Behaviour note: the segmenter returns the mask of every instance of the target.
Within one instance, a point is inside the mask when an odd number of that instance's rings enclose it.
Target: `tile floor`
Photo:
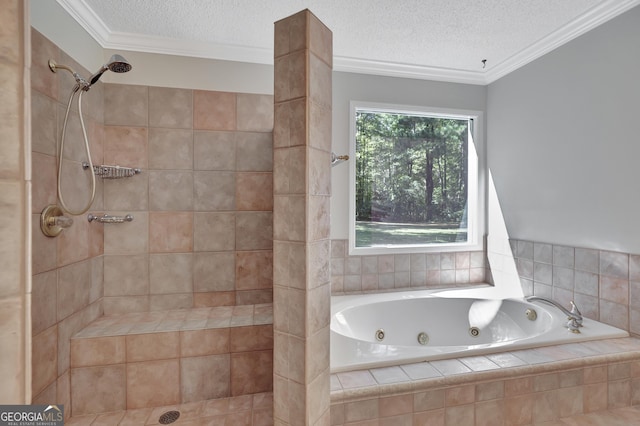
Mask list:
[[[69,426],[135,426],[158,425],[159,416],[169,410],[179,410],[181,414],[180,418],[172,424],[183,426],[273,426],[272,407],[272,393],[249,395],[164,407],[132,410],[88,416],[74,417],[65,423]],[[536,424],[542,426],[625,426],[640,425],[640,406],[635,406],[569,417],[563,419]]]
[[[273,394],[269,392],[235,397],[160,407],[121,411],[96,415],[73,417],[64,424],[68,426],[134,426],[159,425],[159,419],[162,414],[171,410],[178,410],[181,415],[172,425],[189,426],[273,426]]]

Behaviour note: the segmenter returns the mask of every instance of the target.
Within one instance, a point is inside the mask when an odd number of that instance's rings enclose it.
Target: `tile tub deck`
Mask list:
[[[364,370],[336,373],[331,375],[331,417],[333,426],[342,425],[518,425],[541,424],[545,422],[565,422],[569,419],[591,413],[598,414],[640,404],[640,338],[629,337],[559,345],[480,356],[467,357]]]

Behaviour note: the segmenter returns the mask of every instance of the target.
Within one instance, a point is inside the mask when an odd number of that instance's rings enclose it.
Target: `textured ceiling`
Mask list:
[[[612,17],[638,4],[640,0],[57,0],[105,47],[161,52],[177,54],[254,62],[269,62],[272,55],[274,22],[306,8],[310,10],[333,31],[334,50],[336,69],[385,74],[395,74],[426,78],[442,76],[442,80],[460,80],[486,84],[486,74],[498,70],[503,74]],[[482,59],[488,60],[484,69]]]

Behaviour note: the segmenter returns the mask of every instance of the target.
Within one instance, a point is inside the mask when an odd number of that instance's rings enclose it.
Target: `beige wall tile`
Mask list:
[[[235,232],[236,240],[236,250],[271,250],[273,243],[273,214],[270,212],[238,212],[236,215]]]
[[[152,127],[191,129],[193,122],[193,91],[185,89],[154,87],[149,87],[149,126]]]
[[[57,125],[57,114],[58,108],[54,100],[35,90],[31,94],[31,111],[32,151],[53,156],[57,155],[57,140],[58,136]]]
[[[305,356],[306,380],[310,381],[329,369],[329,357],[326,356],[326,349],[330,344],[330,331],[328,326],[322,329],[321,329],[311,336],[308,340],[307,338]]]
[[[71,339],[71,349],[70,362],[71,368],[107,365],[114,364],[121,364],[125,362],[125,336],[114,336],[110,337],[103,337],[89,338]]]
[[[57,264],[57,239],[45,236],[40,229],[40,212],[33,214],[31,223],[32,229],[32,270],[33,274],[37,274],[54,269]]]
[[[477,403],[475,409],[475,426],[489,426],[505,424],[504,407],[504,400],[490,400]]]
[[[32,279],[32,297],[31,301],[32,311],[32,334],[36,335],[48,328],[57,323],[57,308],[56,304],[57,282],[57,271],[50,271],[40,274],[34,275]]]
[[[194,253],[194,270],[193,274],[194,284],[194,291],[199,292],[217,291],[234,290],[236,283],[236,269],[237,267],[234,252],[202,252]]]
[[[237,129],[240,131],[248,131],[269,132],[273,130],[273,96],[269,95],[263,95],[238,93],[237,96]]]
[[[236,249],[236,223],[235,214],[231,213],[226,213],[196,212],[194,215],[194,251],[226,251]]]
[[[201,170],[234,171],[236,168],[236,132],[194,131],[194,170]]]
[[[236,178],[235,173],[231,172],[203,171],[196,171],[193,178],[194,180],[193,186],[194,190],[194,209],[197,211],[231,211],[236,209]]]
[[[174,252],[190,252],[193,248],[193,214],[190,212],[149,212],[149,230],[150,234],[149,249],[151,253]]]
[[[26,383],[16,376],[16,373],[24,370],[25,355],[23,347],[23,335],[25,327],[23,318],[24,314],[22,310],[15,308],[23,306],[24,301],[21,296],[15,296],[13,297],[0,297],[0,337],[3,343],[0,347],[0,357],[3,361],[0,365],[0,374],[5,378],[13,377],[17,379],[13,380],[5,380],[0,383],[0,392],[4,396],[3,400],[8,402],[13,400],[16,403],[27,403],[24,399],[24,395]],[[48,373],[47,368],[43,368],[45,378]],[[46,378],[41,381],[46,383]]]
[[[148,252],[149,232],[148,212],[137,212],[134,216],[133,222],[127,222],[119,224],[109,224],[112,226],[106,226],[104,232],[104,253],[118,255],[144,254]],[[128,214],[126,211],[113,211],[109,214],[121,216]]]
[[[86,259],[89,254],[89,229],[90,225],[85,217],[79,216],[64,215],[75,220],[73,225],[63,230],[61,234],[56,238],[57,242],[57,263],[59,267],[80,261]],[[74,204],[74,207],[86,202],[87,198],[78,204]]]
[[[235,261],[235,278],[236,276],[235,286],[236,290],[267,289],[272,288],[273,282],[273,256],[272,251],[264,250],[266,251],[240,251],[236,252]]]
[[[97,318],[101,313],[90,306],[81,311],[70,316],[58,322],[58,343],[57,348],[58,374],[60,375],[70,368],[70,340],[72,336],[83,328],[89,323]]]
[[[193,92],[194,114],[193,125],[194,129],[205,130],[236,130],[236,93],[233,93],[196,90]]]
[[[157,128],[151,128],[149,131],[149,169],[162,169],[167,170],[184,169],[189,170],[193,169],[194,158],[193,151],[194,151],[193,134],[193,130],[184,130]]]
[[[237,133],[236,148],[236,170],[239,171],[270,172],[273,168],[273,140],[272,133],[262,132],[263,133],[253,132],[245,132],[241,133]]]
[[[229,382],[230,378],[230,357],[228,353],[221,355],[212,355],[206,356],[181,358],[180,362],[181,372],[181,382],[180,386],[182,402],[189,402],[207,400],[228,397],[230,394]]]
[[[187,309],[193,307],[193,293],[188,293],[170,294],[150,295],[149,300],[149,311],[162,311],[180,309]]]
[[[66,407],[71,407],[71,392],[70,371],[68,370],[60,376],[59,376],[56,382],[56,392],[57,394],[55,400],[57,404],[62,404]],[[65,412],[65,421],[70,415],[70,411],[68,408]],[[50,401],[46,403],[48,405]]]
[[[148,129],[144,127],[117,126],[111,125],[104,128],[105,135],[104,152],[104,162],[108,165],[115,165],[134,168],[148,169]]]
[[[149,260],[150,288],[150,294],[154,295],[161,294],[188,293],[193,293],[193,259],[191,253],[176,253],[174,254],[151,254]]]
[[[149,206],[150,210],[171,210],[175,211],[184,210],[193,210],[193,172],[189,171],[149,171]]]
[[[146,254],[124,256],[120,255],[108,255],[104,257],[104,296],[112,296],[143,295],[149,294],[149,273],[148,264],[149,260]]]
[[[270,392],[273,388],[273,356],[271,350],[261,351],[235,353],[231,355],[231,373],[230,377],[231,383],[231,395],[234,396],[262,392]]]
[[[230,328],[221,328],[219,329],[187,330],[180,332],[180,357],[186,357],[221,354],[229,353],[229,342]]]
[[[104,111],[104,120],[106,125],[135,126],[148,126],[148,87],[144,86],[125,85],[115,84],[104,84],[104,91],[105,106]]]
[[[312,13],[308,15],[308,23],[307,21],[309,36],[309,43],[308,45],[309,49],[330,67],[332,67],[333,61],[333,46],[332,39],[333,41],[332,32]]]
[[[126,364],[126,381],[127,385],[126,394],[126,409],[154,407],[180,403],[180,385],[179,381],[180,373],[179,361],[175,358],[174,360],[152,361]]]
[[[48,60],[51,59],[59,63],[60,59],[60,51],[53,43],[33,28],[31,30],[31,85],[33,89],[48,96],[50,98],[55,100],[58,96],[59,75],[52,73],[48,66]],[[11,16],[10,13],[2,16]]]
[[[148,201],[149,177],[148,173],[144,172],[129,178],[121,179],[104,179],[103,184],[104,210],[117,210],[134,212],[148,210]]]
[[[220,291],[216,292],[209,292],[199,293],[197,292],[193,294],[194,302],[194,307],[204,307],[227,306],[231,306],[236,305],[235,291]]]
[[[123,410],[126,408],[127,380],[124,364],[95,367],[75,368],[71,370],[71,396],[72,404],[71,408],[73,415],[79,415]]]
[[[24,244],[22,241],[22,218],[26,213],[21,206],[23,205],[22,190],[20,183],[16,182],[0,181],[0,191],[3,195],[3,202],[0,206],[0,213],[4,219],[0,225],[0,234],[2,238],[0,241],[0,267],[3,272],[0,282],[0,296],[16,295],[21,291],[20,286],[22,281],[20,268],[22,248]],[[17,212],[21,212],[23,216],[16,215]]]
[[[230,352],[245,352],[261,350],[269,350],[273,349],[273,325],[261,325],[259,326],[235,327],[230,328]]]
[[[150,300],[148,295],[142,296],[112,296],[114,297],[105,296],[103,300],[104,311],[105,315],[111,315],[149,311],[150,307]]]
[[[261,304],[272,303],[273,299],[273,293],[271,289],[267,289],[263,290],[250,290],[236,291],[236,305],[244,305]]]
[[[88,260],[66,266],[59,269],[58,277],[57,298],[57,316],[59,321],[84,308],[89,304],[89,293],[91,278],[91,264]]]
[[[235,198],[237,210],[260,211],[269,211],[273,210],[273,177],[272,173],[238,173]]]
[[[48,404],[51,401],[56,401],[57,396],[57,383],[55,380],[54,382],[37,395],[33,395],[31,400],[31,404],[42,405]]]
[[[126,362],[132,362],[147,361],[177,358],[179,355],[179,332],[172,332],[152,333],[129,335],[126,336]]]
[[[32,348],[32,391],[34,395],[38,394],[51,384],[55,382],[57,377],[57,328],[55,325],[33,337]]]

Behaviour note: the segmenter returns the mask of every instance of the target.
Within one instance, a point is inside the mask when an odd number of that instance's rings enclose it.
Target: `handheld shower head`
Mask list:
[[[131,64],[122,56],[118,54],[114,54],[107,63],[102,66],[97,72],[90,77],[89,82],[89,87],[94,84],[99,80],[103,73],[109,70],[116,73],[122,73],[130,71],[132,68]]]

